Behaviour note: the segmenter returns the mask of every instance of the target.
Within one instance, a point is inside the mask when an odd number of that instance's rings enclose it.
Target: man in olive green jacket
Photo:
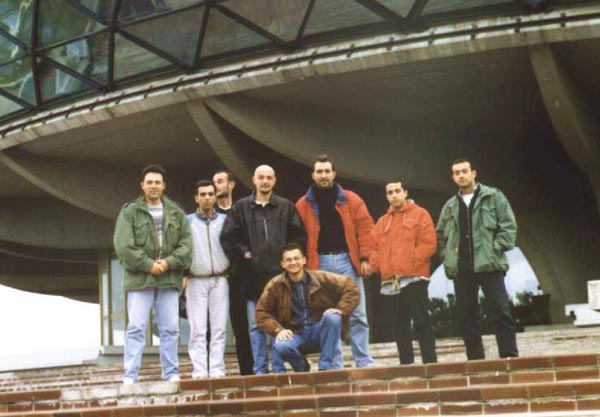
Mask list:
[[[449,199],[443,207],[436,227],[438,239],[438,252],[443,260],[447,277],[454,280],[457,317],[465,345],[468,360],[484,359],[485,355],[482,342],[478,297],[479,287],[483,291],[495,331],[500,357],[514,357],[518,356],[515,332],[515,325],[510,309],[509,300],[504,281],[505,274],[509,267],[505,252],[515,247],[517,232],[517,226],[514,214],[504,194],[498,189],[475,183],[476,171],[468,160],[460,159],[452,164],[452,179],[459,188],[458,194]]]
[[[192,245],[189,225],[184,212],[176,203],[163,195],[166,185],[164,169],[157,165],[151,165],[143,169],[141,187],[144,193],[138,199],[124,205],[117,220],[114,237],[115,250],[123,268],[124,288],[127,294],[128,327],[125,338],[123,383],[129,385],[138,380],[148,321],[152,307],[156,311],[160,340],[160,353],[163,379],[170,381],[179,381],[178,360],[178,344],[179,330],[178,301],[184,270],[190,267]]]

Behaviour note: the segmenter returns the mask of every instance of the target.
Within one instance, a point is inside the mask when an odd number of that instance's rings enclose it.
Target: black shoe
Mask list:
[[[304,357],[304,370],[301,372],[310,372],[311,367],[309,362],[308,361],[306,357]]]

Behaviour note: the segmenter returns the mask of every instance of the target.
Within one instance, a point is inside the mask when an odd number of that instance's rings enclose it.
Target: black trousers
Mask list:
[[[482,334],[479,316],[479,302],[478,297],[479,287],[483,292],[486,303],[489,307],[488,313],[493,325],[500,357],[518,357],[516,338],[515,323],[510,310],[509,300],[504,281],[505,273],[500,271],[493,272],[469,273],[460,274],[454,281],[456,300],[456,308],[457,318],[465,346],[468,360],[484,359],[485,355],[482,340]]]
[[[235,337],[236,353],[238,361],[239,370],[241,375],[253,375],[253,364],[254,364],[249,337],[248,322],[247,316],[246,299],[243,292],[241,277],[237,274],[232,274],[229,283],[229,298],[230,304],[229,311],[232,328]]]
[[[396,342],[399,354],[401,364],[410,364],[414,363],[414,354],[412,342],[413,336],[411,329],[411,321],[414,327],[414,335],[419,343],[423,363],[433,363],[437,362],[437,357],[435,349],[435,342],[428,309],[428,303],[429,299],[427,290],[428,282],[422,280],[410,284],[406,287],[402,289],[401,293],[393,296],[395,298],[393,316],[396,320],[395,330]]]

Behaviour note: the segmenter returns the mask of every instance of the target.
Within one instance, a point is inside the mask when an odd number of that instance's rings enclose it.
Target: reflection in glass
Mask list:
[[[165,12],[190,6],[201,3],[201,0],[122,0],[119,12],[118,21],[131,21]]]
[[[208,23],[202,47],[202,57],[206,57],[224,54],[233,51],[267,44],[271,41],[259,34],[233,20],[219,12],[215,9],[211,9],[209,16]]]
[[[0,67],[0,87],[14,96],[18,97],[32,104],[36,104],[34,82],[31,70],[31,62],[30,58],[23,58]]]
[[[47,45],[63,41],[103,29],[105,26],[90,17],[75,7],[67,3],[62,7],[56,7],[56,0],[40,0],[38,35],[38,39],[41,45]]]
[[[117,80],[125,78],[133,75],[138,74],[151,70],[173,65],[167,60],[117,34],[115,37],[115,61],[114,78]]]
[[[332,31],[337,29],[368,24],[382,21],[381,17],[358,3],[346,0],[317,0],[311,14],[304,32],[305,35]]]
[[[511,0],[429,0],[422,14],[430,14],[450,12],[465,9],[489,6],[505,3],[515,3]]]
[[[407,16],[415,1],[416,0],[376,0],[380,3],[389,9],[399,14],[403,17]]]
[[[201,7],[189,11],[171,14],[164,17],[154,19],[140,23],[135,25],[127,26],[124,30],[148,43],[175,57],[189,65],[193,63],[203,17],[205,8]]]
[[[22,55],[25,51],[8,39],[0,35],[0,64],[7,62]]]
[[[109,53],[108,48],[108,33],[101,33],[45,51],[44,55],[65,66],[89,78],[91,78],[101,83],[107,83],[107,78]]]
[[[92,90],[92,87],[88,84],[73,76],[41,60],[38,64],[38,69],[41,86],[41,92],[43,101],[48,101],[64,95],[75,94]]]
[[[27,45],[31,45],[32,20],[34,5],[34,1],[8,0],[2,0],[0,3],[0,28],[1,28],[22,41]]]
[[[75,0],[91,11],[95,13],[101,17],[105,22],[111,21],[114,7],[114,0]]]
[[[5,116],[13,112],[23,109],[23,107],[16,103],[0,95],[0,117]]]
[[[229,9],[271,33],[287,41],[291,40],[296,38],[301,23],[311,0],[231,0],[221,4]]]

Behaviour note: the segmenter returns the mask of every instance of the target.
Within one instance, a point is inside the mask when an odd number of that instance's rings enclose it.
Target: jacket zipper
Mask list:
[[[267,248],[269,248],[269,237],[267,225],[265,213],[263,207],[263,223],[265,234],[266,241],[267,245]]]
[[[211,276],[215,275],[214,274],[214,266],[213,259],[211,242],[210,235],[210,219],[206,224],[207,237],[209,254],[211,269]]]

